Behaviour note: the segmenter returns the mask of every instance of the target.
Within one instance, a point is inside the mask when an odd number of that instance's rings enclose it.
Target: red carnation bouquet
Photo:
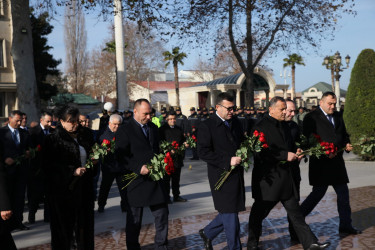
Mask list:
[[[254,152],[259,152],[263,149],[267,149],[269,146],[266,141],[264,133],[259,131],[255,130],[252,136],[246,136],[246,139],[241,143],[240,147],[236,152],[236,157],[241,157],[241,163],[240,165],[244,167],[245,171],[247,172],[249,168],[251,163],[251,159],[253,156]],[[215,190],[219,190],[222,186],[231,173],[236,167],[237,166],[231,166],[231,169],[228,171],[224,171],[221,176],[220,178],[215,185]]]
[[[333,154],[339,152],[336,146],[332,143],[322,141],[321,137],[319,135],[315,134],[311,134],[309,138],[303,135],[302,134],[300,138],[301,140],[302,141],[295,144],[300,148],[305,150],[298,155],[305,155],[314,156],[318,158],[319,158],[323,155],[327,156],[332,153]]]
[[[165,174],[170,175],[175,172],[172,155],[169,151],[165,153],[155,154],[154,156],[151,160],[149,164],[147,164],[147,168],[149,169],[149,177],[154,181],[158,181],[164,178]],[[122,188],[125,188],[134,180],[138,177],[138,174],[134,173],[130,173],[132,174],[125,174],[123,178],[124,181],[128,181],[128,183]],[[163,146],[168,147],[172,145],[173,144],[168,145],[167,146],[168,142],[163,142],[166,144]]]
[[[87,159],[86,164],[84,167],[87,168],[92,168],[94,165],[94,161],[101,159],[104,161],[104,156],[106,156],[109,152],[114,153],[115,149],[115,139],[114,137],[111,141],[104,139],[101,144],[95,143],[91,149],[92,151]]]
[[[186,142],[190,148],[196,148],[197,139],[195,135],[191,135],[193,136],[189,136],[186,138]]]

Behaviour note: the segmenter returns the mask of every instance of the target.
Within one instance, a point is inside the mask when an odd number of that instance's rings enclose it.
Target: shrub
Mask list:
[[[344,118],[349,135],[354,146],[354,152],[362,156],[363,159],[368,160],[375,160],[375,154],[364,154],[358,144],[361,137],[367,137],[367,138],[375,136],[375,51],[371,49],[364,49],[359,55],[355,63],[351,73],[350,83],[347,92],[344,113]]]

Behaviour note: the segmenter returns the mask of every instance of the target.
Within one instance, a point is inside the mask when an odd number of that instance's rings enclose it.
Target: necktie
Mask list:
[[[227,120],[225,120],[224,123],[229,129],[230,126]]]
[[[332,115],[327,115],[328,120],[329,120],[333,127],[334,127],[334,124]]]
[[[48,135],[48,131],[49,130],[45,129],[43,130],[45,135]]]
[[[148,128],[147,124],[145,125],[143,125],[142,128],[144,134],[148,139]]]
[[[15,129],[12,133],[12,136],[14,141],[17,146],[21,143],[19,142],[18,137],[18,130]]]

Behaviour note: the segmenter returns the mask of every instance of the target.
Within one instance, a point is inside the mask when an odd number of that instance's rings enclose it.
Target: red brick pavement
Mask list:
[[[350,190],[350,199],[352,211],[353,224],[364,232],[360,235],[353,235],[347,236],[338,234],[338,225],[339,221],[337,212],[336,199],[336,195],[332,193],[327,194],[311,214],[305,219],[321,242],[330,241],[332,246],[328,249],[375,249],[375,186],[369,187],[363,187]],[[202,249],[203,245],[197,230],[202,228],[216,216],[216,212],[202,215],[190,216],[169,221],[169,249],[184,249],[195,250]],[[300,244],[291,244],[288,231],[288,224],[285,211],[280,202],[272,211],[263,224],[263,234],[261,238],[261,245],[262,249],[303,249]],[[95,249],[103,250],[110,249],[126,249],[125,244],[125,234],[124,230],[113,232],[107,232],[96,235],[95,240]],[[142,249],[153,249],[153,239],[155,231],[153,225],[149,224],[142,227],[140,238]],[[247,233],[247,224],[250,208],[246,211],[239,214],[241,226],[241,241],[244,249],[246,249]],[[226,249],[225,233],[221,233],[213,242],[215,250],[222,249]],[[46,244],[25,248],[23,249],[34,250],[50,249],[50,244]],[[118,241],[114,240],[118,237]]]

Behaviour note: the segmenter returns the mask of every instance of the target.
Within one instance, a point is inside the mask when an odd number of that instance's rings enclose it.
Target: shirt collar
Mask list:
[[[222,118],[217,112],[216,110],[216,114],[224,123],[225,119]]]
[[[321,107],[319,107],[323,113],[326,117],[329,116]]]
[[[12,133],[15,133],[13,132],[17,129],[12,128],[8,123],[8,126]]]
[[[40,122],[40,127],[41,125],[42,130],[45,130],[45,128]]]
[[[136,119],[133,118],[136,123],[142,128],[144,128],[142,127],[148,124],[143,124],[139,123]]]

